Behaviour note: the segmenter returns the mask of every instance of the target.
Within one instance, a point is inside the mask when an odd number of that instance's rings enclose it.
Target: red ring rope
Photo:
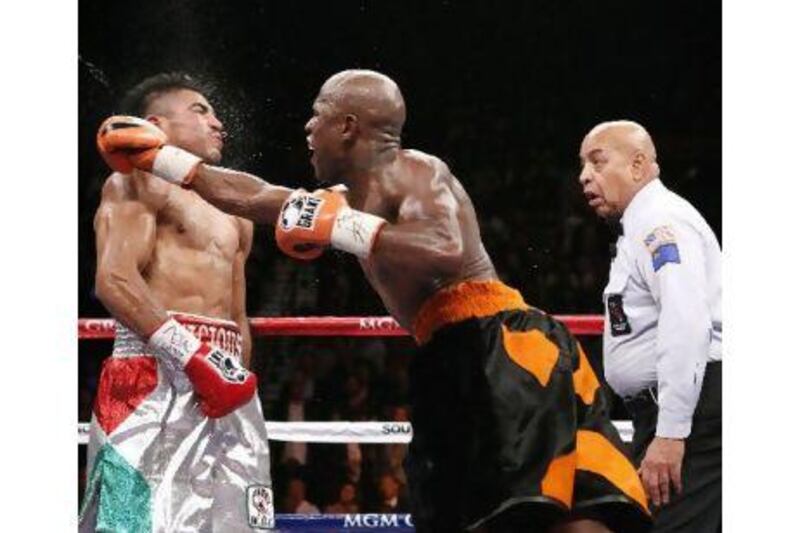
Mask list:
[[[253,336],[359,336],[370,337],[405,336],[409,334],[405,329],[401,328],[393,318],[386,316],[380,317],[266,317],[250,318],[251,332]],[[600,335],[603,331],[603,315],[557,315],[554,317],[561,321],[576,335]],[[78,339],[114,339],[114,319],[80,318],[78,322]]]

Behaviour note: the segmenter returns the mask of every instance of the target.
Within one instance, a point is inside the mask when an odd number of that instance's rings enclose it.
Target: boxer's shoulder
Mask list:
[[[133,197],[132,185],[130,182],[130,176],[119,172],[112,172],[106,179],[103,184],[101,191],[101,197],[103,201],[116,202],[125,201]]]
[[[101,197],[104,203],[136,202],[153,211],[158,211],[166,204],[169,194],[171,185],[163,181],[154,179],[146,174],[138,172],[131,174],[124,174],[115,171],[106,179],[102,188]]]
[[[444,173],[449,174],[450,172],[448,165],[438,157],[415,149],[404,149],[403,154],[404,158],[407,163],[412,169],[412,171],[429,174],[431,178],[437,175]]]
[[[447,164],[438,157],[417,150],[407,149],[403,151],[403,157],[407,170],[407,178],[408,192],[412,195],[416,193],[424,193],[425,196],[429,195],[431,189],[439,189],[438,185],[445,184],[445,189],[449,189],[454,179],[454,177]]]
[[[137,227],[141,223],[150,223],[144,221],[154,221],[158,215],[157,210],[141,200],[130,175],[115,172],[108,176],[102,187],[100,203],[94,215],[94,230],[105,235],[109,228],[114,227],[125,233],[131,227]]]

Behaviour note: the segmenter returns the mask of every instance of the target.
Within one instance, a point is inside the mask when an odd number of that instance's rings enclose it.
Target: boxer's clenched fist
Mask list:
[[[369,256],[378,234],[386,222],[382,218],[350,208],[343,194],[330,190],[318,190],[311,194],[301,188],[287,198],[275,226],[276,241],[280,249],[289,256],[299,259],[315,259],[328,246],[354,254],[361,258],[365,258]]]

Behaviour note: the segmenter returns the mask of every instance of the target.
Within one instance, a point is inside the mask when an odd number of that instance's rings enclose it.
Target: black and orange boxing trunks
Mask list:
[[[618,433],[609,418],[609,402],[581,346],[562,323],[525,303],[520,293],[497,281],[469,281],[441,290],[425,303],[415,319],[414,334],[422,349],[410,368],[413,437],[406,466],[416,529],[422,532],[462,531],[486,527],[493,531],[547,531],[552,525],[573,517],[599,520],[615,531],[634,532],[648,530],[651,523],[645,493]]]

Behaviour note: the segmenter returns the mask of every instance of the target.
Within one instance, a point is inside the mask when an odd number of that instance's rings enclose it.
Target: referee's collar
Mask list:
[[[637,214],[642,211],[647,209],[648,204],[661,193],[667,190],[659,178],[655,178],[636,193],[624,212],[621,218],[621,223],[624,229],[626,222],[630,223]]]

